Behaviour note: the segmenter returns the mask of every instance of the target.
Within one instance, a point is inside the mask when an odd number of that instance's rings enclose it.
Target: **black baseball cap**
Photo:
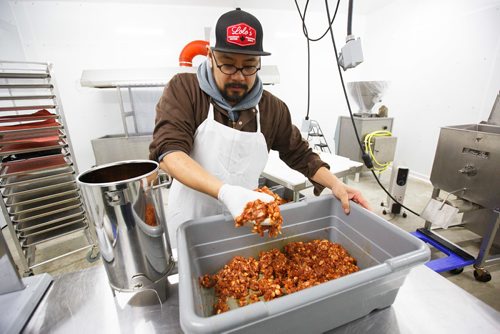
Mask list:
[[[222,15],[218,20],[216,24],[215,33],[216,41],[215,46],[210,49],[222,52],[243,54],[265,56],[272,54],[263,50],[263,30],[261,25],[256,17],[249,13],[238,8]]]

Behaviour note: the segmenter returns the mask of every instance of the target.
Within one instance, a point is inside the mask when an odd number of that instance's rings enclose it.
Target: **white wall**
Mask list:
[[[0,0],[0,60],[8,60],[21,61],[25,59],[21,40],[18,32],[17,23],[14,17],[8,2],[6,1]]]
[[[397,159],[409,166],[413,172],[425,178],[430,175],[440,127],[445,126],[480,122],[487,119],[500,86],[500,1],[476,0],[426,0],[422,1],[395,1],[366,16],[364,42],[365,63],[360,66],[361,76],[366,79],[384,79],[392,82],[384,101],[389,108],[389,114],[395,117],[394,133],[398,138]]]
[[[191,40],[204,38],[204,27],[212,26],[219,15],[238,4],[258,17],[265,28],[265,46],[273,55],[262,59],[264,63],[279,65],[281,84],[265,87],[284,100],[290,108],[294,122],[299,126],[306,112],[306,43],[293,1],[254,1],[242,4],[238,1],[132,1],[1,1],[4,9],[7,2],[14,19],[13,28],[17,29],[25,60],[53,62],[79,169],[84,170],[95,164],[90,139],[123,132],[116,93],[112,90],[82,88],[79,83],[82,69],[155,67],[176,66],[181,48]],[[485,120],[500,85],[499,37],[500,23],[499,1],[470,0],[466,1],[425,1],[381,0],[379,9],[366,0],[356,2],[354,24],[354,33],[362,38],[366,62],[345,73],[345,80],[390,80],[391,84],[385,101],[391,115],[396,118],[394,132],[399,137],[397,156],[415,172],[426,178],[430,173],[440,126]],[[312,89],[311,118],[319,121],[332,147],[335,128],[338,116],[348,114],[335,65],[331,41],[328,37],[312,45]],[[312,9],[307,18],[310,34],[316,36],[325,30],[326,15],[320,1],[312,1]],[[347,1],[343,1],[334,28],[338,48],[344,44]],[[1,47],[0,59],[6,59],[6,49]]]
[[[204,1],[191,1],[195,6],[171,5],[180,1],[148,1],[144,3],[129,1],[7,1],[14,16],[27,60],[53,62],[57,81],[79,169],[84,170],[95,164],[90,140],[109,134],[123,133],[117,94],[112,90],[101,90],[81,87],[79,81],[83,69],[105,69],[176,66],[181,48],[190,41],[204,38],[204,27],[212,26],[220,15],[231,8],[233,2],[221,0],[204,7]],[[300,124],[306,113],[306,42],[302,34],[301,23],[293,2],[282,1],[268,6],[261,2],[267,9],[249,8],[261,21],[265,29],[265,48],[272,52],[272,56],[263,58],[263,64],[278,64],[281,75],[281,83],[273,87],[265,87],[285,101],[291,110],[295,124]],[[312,48],[313,63],[311,117],[319,120],[333,148],[333,134],[337,115],[345,113],[344,104],[334,63],[330,40],[326,38],[319,43],[313,43]],[[313,7],[307,18],[311,35],[317,35],[326,28],[326,14]],[[345,14],[340,14],[336,25],[341,32],[337,37],[339,44],[343,44],[346,23]],[[0,50],[0,59],[4,58],[4,52]]]

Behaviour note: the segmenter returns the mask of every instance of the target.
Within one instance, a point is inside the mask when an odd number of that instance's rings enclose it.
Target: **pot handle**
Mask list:
[[[171,185],[173,180],[168,174],[160,172],[158,175],[159,183],[160,184],[152,186],[152,189],[155,190],[165,187],[168,189]]]

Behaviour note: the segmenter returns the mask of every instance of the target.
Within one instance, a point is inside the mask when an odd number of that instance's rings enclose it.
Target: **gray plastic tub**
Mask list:
[[[329,194],[315,198],[307,198],[303,201],[285,205],[281,209],[284,220],[282,235],[276,239],[264,238],[250,232],[248,228],[234,228],[231,217],[220,215],[187,222],[180,227],[178,233],[180,324],[185,333],[215,333],[230,332],[253,333],[319,333],[329,330],[366,315],[372,311],[390,306],[393,302],[411,267],[424,263],[430,259],[430,250],[426,244],[380,217],[351,202],[351,215],[345,215],[338,201]],[[236,255],[257,257],[260,251],[279,248],[292,241],[309,241],[316,239],[326,239],[342,244],[357,260],[361,271],[266,302],[255,303],[217,315],[212,315],[212,306],[215,299],[212,290],[203,289],[198,282],[199,276],[207,273],[214,274]]]

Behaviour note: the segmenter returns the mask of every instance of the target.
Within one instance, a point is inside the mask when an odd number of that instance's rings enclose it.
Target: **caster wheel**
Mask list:
[[[462,273],[464,269],[462,268],[455,268],[457,269],[450,270],[449,273],[455,275],[461,274]]]
[[[89,263],[92,263],[98,260],[99,258],[100,252],[97,250],[94,255],[94,248],[92,248],[87,254],[86,258]]]
[[[384,209],[382,213],[385,215],[387,214],[387,211],[385,210]]]
[[[491,274],[487,271],[483,269],[478,269],[474,270],[474,276],[477,281],[483,282],[487,282],[491,280]]]
[[[379,205],[383,207],[384,206],[384,202],[380,202],[382,203]]]
[[[407,216],[406,212],[405,214],[404,212],[402,215],[403,218],[406,218]]]

